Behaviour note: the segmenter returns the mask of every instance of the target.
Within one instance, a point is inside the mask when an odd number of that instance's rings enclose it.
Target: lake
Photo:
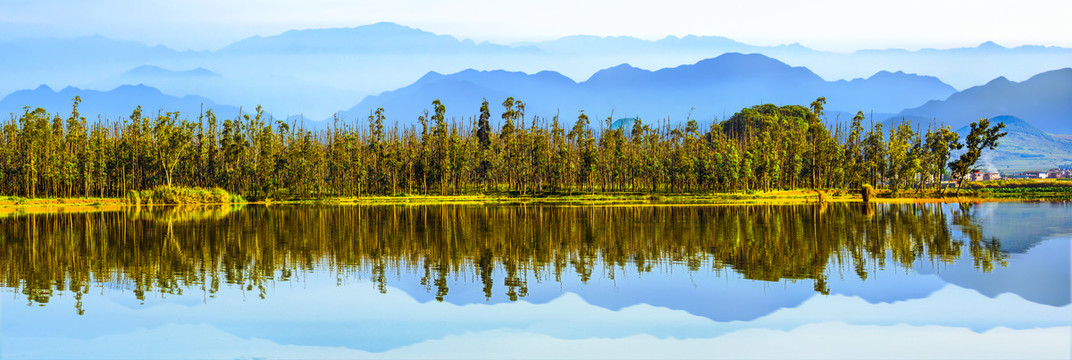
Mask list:
[[[200,208],[134,207],[119,211],[11,215],[0,219],[0,358],[831,358],[1069,358],[1072,354],[1072,307],[1070,303],[1072,204],[996,202],[975,204],[877,204],[843,203],[788,205],[681,206],[449,205],[401,206],[287,205]]]

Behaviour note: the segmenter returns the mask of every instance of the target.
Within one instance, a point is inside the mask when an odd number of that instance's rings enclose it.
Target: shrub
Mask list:
[[[874,195],[874,190],[872,186],[868,184],[864,184],[861,189],[861,195],[864,203],[869,202]]]
[[[134,190],[131,190],[127,192],[127,196],[126,196],[128,201],[133,204],[140,204],[142,200],[141,196],[139,192]]]
[[[143,202],[147,204],[202,204],[225,203],[238,203],[245,202],[245,199],[236,194],[231,194],[220,188],[194,188],[177,187],[159,186],[150,190],[146,190],[142,192],[132,192],[128,194],[128,198],[134,203]]]

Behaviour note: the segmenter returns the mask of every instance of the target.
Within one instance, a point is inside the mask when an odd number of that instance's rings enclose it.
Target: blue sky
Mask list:
[[[276,34],[291,29],[346,27],[389,21],[462,38],[503,43],[551,39],[572,34],[627,35],[654,40],[669,35],[718,35],[757,45],[771,45],[797,42],[820,50],[847,51],[863,48],[906,48],[974,46],[989,39],[1006,46],[1033,44],[1072,47],[1072,37],[1068,36],[1066,20],[1072,13],[1072,1],[959,1],[937,0],[872,1],[842,0],[802,1],[793,0],[719,1],[663,0],[658,2],[630,0],[615,1],[555,0],[536,2],[468,0],[448,1],[416,0],[384,1],[349,0],[263,1],[207,0],[169,1],[116,0],[108,1],[41,0],[0,2],[0,40],[30,37],[100,35],[152,44],[161,44],[180,49],[215,49],[247,36]]]

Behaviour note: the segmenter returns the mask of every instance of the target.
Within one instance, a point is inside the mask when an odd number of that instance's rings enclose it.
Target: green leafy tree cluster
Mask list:
[[[584,111],[573,120],[525,115],[525,102],[510,97],[503,101],[498,125],[486,99],[470,119],[452,117],[443,102],[435,100],[414,126],[388,125],[387,111],[378,108],[365,119],[336,119],[325,128],[313,131],[300,122],[271,119],[259,105],[254,112],[221,121],[208,109],[192,119],[175,112],[148,114],[139,106],[127,118],[86,120],[78,111],[82,100],[75,97],[69,117],[30,108],[0,125],[0,194],[23,196],[123,196],[129,191],[163,186],[217,186],[253,199],[416,194],[455,194],[505,191],[520,194],[624,192],[683,193],[762,191],[782,189],[856,189],[864,184],[899,191],[921,191],[938,186],[947,173],[958,180],[973,169],[983,150],[996,148],[1003,124],[992,126],[986,118],[973,125],[964,145],[948,127],[930,128],[924,134],[904,122],[884,133],[882,124],[864,126],[865,115],[860,111],[846,124],[826,119],[824,97],[808,106],[763,104],[742,109],[728,119],[702,124],[691,117],[678,124],[665,119],[653,122],[638,118],[619,127],[610,116],[594,123]],[[952,152],[966,147],[966,151],[951,163]]]

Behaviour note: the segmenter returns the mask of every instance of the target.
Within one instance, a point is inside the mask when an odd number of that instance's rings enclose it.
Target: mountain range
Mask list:
[[[448,35],[439,35],[387,22],[349,28],[340,28],[291,30],[277,35],[264,37],[254,36],[238,41],[219,50],[217,54],[307,54],[314,53],[385,54],[411,54],[416,53],[429,54],[470,52],[478,53],[527,52],[540,52],[534,47],[514,47],[484,42],[479,44],[467,39],[460,40]]]
[[[1003,115],[1013,115],[1046,132],[1061,134],[1072,134],[1072,67],[1037,74],[1022,82],[1013,82],[1001,76],[983,85],[967,89],[940,100],[931,100],[920,106],[903,110],[890,120],[897,123],[902,117],[917,123],[922,123],[924,128],[934,119],[954,128],[959,128],[979,119]]]
[[[1000,172],[1008,174],[1028,170],[1043,170],[1051,168],[1058,164],[1065,164],[1072,163],[1072,136],[1050,134],[1015,116],[1001,115],[989,117],[992,123],[1004,123],[1006,135],[1000,139],[998,147],[993,150],[985,150],[980,159],[980,168],[989,172]],[[971,130],[967,125],[955,130],[963,140]]]
[[[558,114],[572,117],[582,110],[600,118],[615,115],[639,117],[654,120],[682,121],[688,116],[703,121],[724,118],[745,107],[763,103],[786,104],[808,104],[821,96],[828,98],[827,108],[853,114],[860,111],[890,114],[930,99],[946,98],[956,90],[934,77],[882,71],[866,79],[827,81],[803,67],[793,67],[764,55],[729,53],[693,64],[651,71],[624,64],[598,71],[587,80],[578,83],[559,73],[548,71],[530,74],[520,72],[467,70],[447,75],[431,72],[409,86],[369,97],[341,114],[344,118],[363,117],[376,108],[383,108],[401,124],[409,124],[436,99],[440,99],[452,114],[464,117],[475,114],[483,99],[496,106],[509,96],[526,103],[526,114],[548,117]]]
[[[763,103],[806,105],[819,96],[826,96],[829,122],[844,122],[859,110],[892,124],[906,119],[923,128],[935,121],[958,129],[979,118],[1005,116],[1010,125],[1024,123],[1006,143],[1020,160],[1056,161],[1066,153],[1061,134],[1072,133],[1072,49],[1040,46],[1004,47],[991,42],[967,48],[906,50],[862,50],[847,54],[818,51],[799,44],[755,46],[716,36],[670,36],[656,40],[621,37],[572,36],[547,41],[509,44],[479,43],[390,23],[380,23],[350,28],[292,30],[277,35],[248,37],[217,50],[185,51],[95,36],[70,39],[28,39],[0,42],[0,93],[11,93],[0,102],[0,112],[19,115],[25,106],[40,106],[54,112],[66,113],[75,94],[82,97],[85,117],[125,118],[138,104],[147,110],[179,111],[192,117],[204,106],[225,117],[238,116],[240,105],[251,108],[259,104],[278,118],[330,119],[334,113],[349,121],[366,117],[373,108],[385,107],[390,121],[410,125],[436,98],[445,102],[449,116],[461,121],[477,114],[481,100],[488,99],[495,113],[506,96],[524,101],[528,116],[573,118],[583,109],[596,124],[606,117],[678,122],[688,117],[704,122],[725,118],[742,108]]]
[[[227,118],[239,115],[239,107],[218,104],[204,97],[190,95],[179,97],[163,94],[160,90],[144,85],[124,85],[108,91],[86,90],[70,87],[56,91],[45,85],[41,85],[35,89],[17,91],[0,100],[0,114],[17,117],[23,113],[26,106],[30,110],[39,107],[62,117],[67,117],[71,110],[74,96],[79,96],[82,101],[79,108],[80,115],[94,122],[98,115],[107,120],[119,120],[129,117],[135,108],[141,106],[145,115],[149,116],[158,111],[169,112],[178,111],[182,117],[195,118],[201,111],[211,109],[221,118]]]
[[[804,66],[817,75],[831,81],[865,78],[886,70],[935,76],[958,90],[978,85],[1002,75],[1015,82],[1044,71],[1072,65],[1072,49],[1036,46],[1004,47],[990,42],[968,48],[907,50],[891,49],[837,53],[814,50],[801,45],[755,46],[716,36],[671,36],[656,40],[621,37],[571,36],[546,41],[508,44],[479,43],[391,23],[381,23],[347,28],[293,30],[270,36],[253,36],[216,50],[183,51],[96,36],[68,39],[41,38],[0,42],[0,95],[45,84],[57,89],[69,86],[102,90],[133,83],[125,79],[124,73],[143,66],[182,70],[203,68],[220,75],[199,86],[182,76],[161,76],[139,80],[168,94],[206,96],[222,103],[261,104],[275,113],[303,114],[321,119],[350,106],[366,96],[409,85],[430,71],[449,75],[466,69],[523,71],[530,74],[551,69],[579,83],[599,71],[624,63],[643,69],[660,69],[689,64],[733,52],[761,54],[794,66]]]

